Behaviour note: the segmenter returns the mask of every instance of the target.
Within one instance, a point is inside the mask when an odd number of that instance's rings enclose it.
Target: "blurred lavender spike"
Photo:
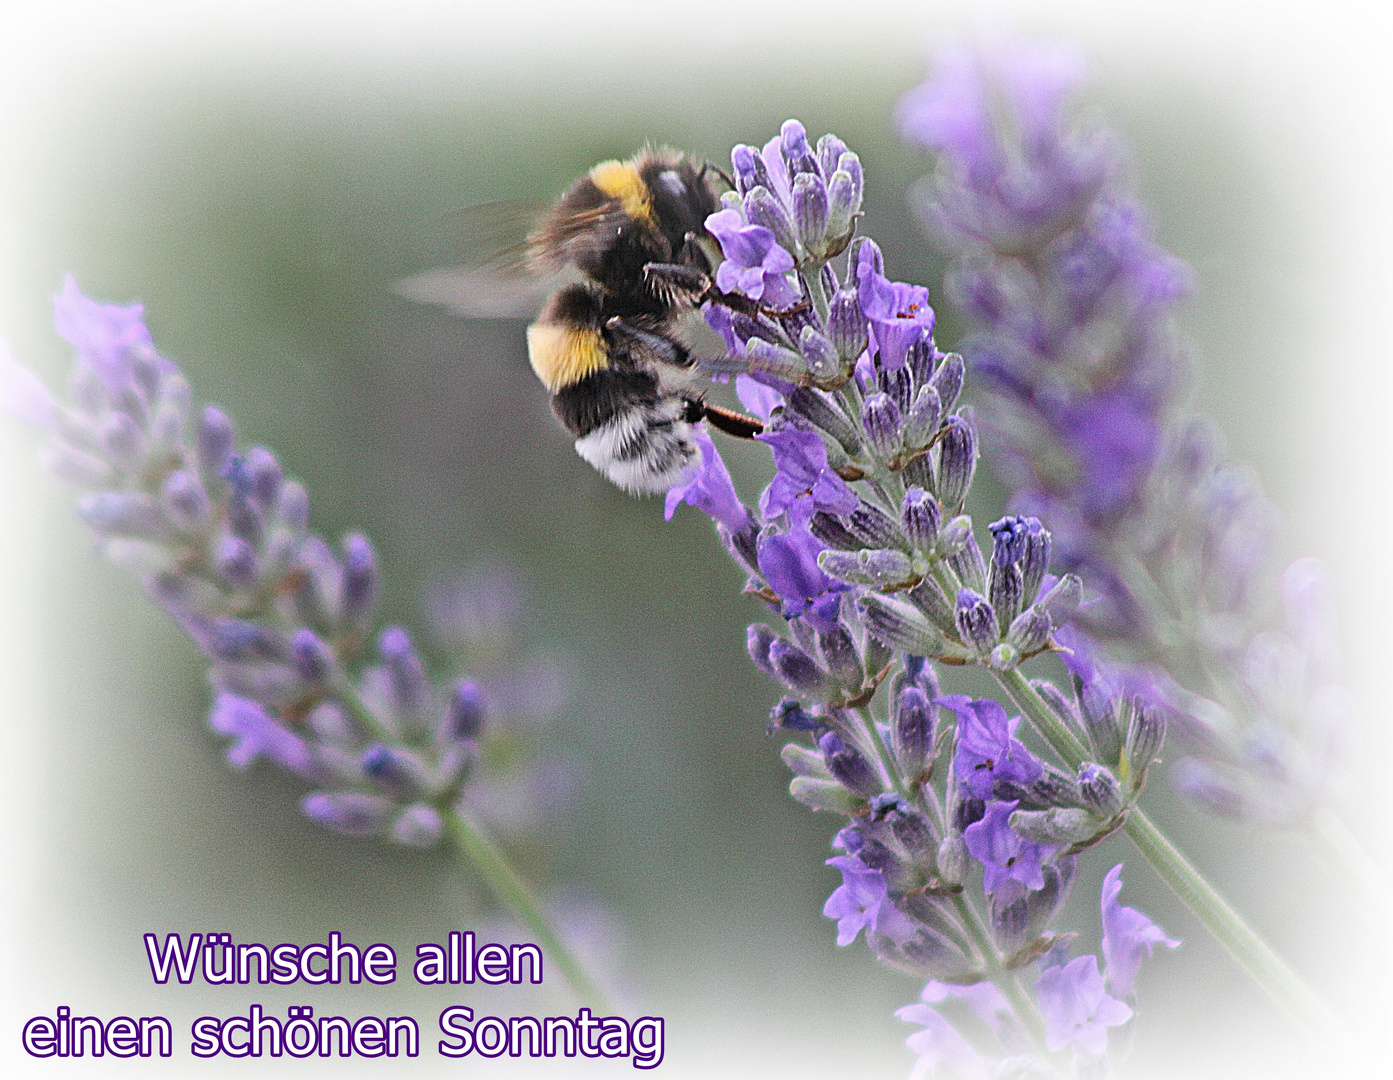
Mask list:
[[[349,534],[339,550],[307,531],[308,497],[264,447],[240,451],[231,420],[215,406],[194,412],[188,384],[176,365],[155,350],[139,305],[106,305],[86,298],[70,275],[55,300],[55,325],[76,350],[71,407],[58,402],[32,374],[0,355],[0,408],[49,434],[45,456],[62,476],[88,489],[78,507],[106,557],[138,576],[148,595],[176,620],[208,658],[215,697],[208,724],[231,742],[226,759],[239,770],[264,757],[315,785],[300,806],[310,821],[351,836],[377,836],[411,847],[429,847],[449,836],[503,903],[526,924],[586,1002],[602,1003],[591,981],[567,951],[525,885],[478,824],[464,797],[470,773],[486,735],[484,698],[477,684],[440,685],[431,680],[411,638],[402,627],[388,627],[377,642],[376,660],[365,652],[378,585],[378,560],[367,537]]]
[[[1127,185],[1127,155],[1115,135],[1071,123],[1067,103],[1086,78],[1083,55],[1072,44],[1009,40],[990,50],[954,45],[940,51],[932,78],[901,100],[897,116],[905,137],[939,153],[936,172],[919,184],[911,200],[931,234],[950,254],[949,294],[973,328],[965,347],[981,403],[980,420],[992,465],[1013,492],[1013,509],[1038,516],[1052,532],[1055,564],[1080,574],[1093,591],[1075,622],[1115,658],[1142,659],[1162,666],[1176,684],[1168,696],[1180,714],[1173,728],[1190,754],[1177,771],[1178,786],[1214,811],[1269,825],[1309,824],[1327,809],[1344,779],[1353,728],[1352,711],[1332,665],[1334,632],[1314,562],[1302,559],[1286,571],[1287,629],[1273,625],[1273,512],[1249,469],[1228,459],[1212,424],[1188,409],[1189,365],[1172,314],[1191,286],[1190,269],[1154,243],[1147,217]]]

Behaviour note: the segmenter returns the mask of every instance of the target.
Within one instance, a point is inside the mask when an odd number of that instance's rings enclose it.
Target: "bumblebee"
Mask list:
[[[731,435],[748,438],[763,430],[759,420],[706,403],[692,380],[695,358],[680,338],[681,322],[708,299],[751,314],[759,310],[744,297],[721,293],[714,285],[712,257],[719,250],[703,222],[722,207],[713,182],[727,179],[715,168],[667,148],[645,149],[629,160],[601,162],[580,178],[537,220],[521,249],[521,265],[536,278],[576,278],[552,292],[536,320],[526,329],[530,365],[552,396],[553,412],[574,438],[578,454],[618,486],[635,493],[662,493],[679,483],[701,459],[691,426],[703,419]],[[408,290],[406,295],[447,303],[466,314],[503,314],[477,281],[456,280],[471,292],[453,301]]]

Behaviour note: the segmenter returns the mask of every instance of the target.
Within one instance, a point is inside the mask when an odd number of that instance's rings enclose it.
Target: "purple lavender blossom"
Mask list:
[[[665,518],[670,521],[677,507],[684,502],[695,507],[736,533],[750,526],[750,514],[736,493],[728,471],[709,435],[699,426],[693,429],[693,437],[701,452],[701,464],[686,484],[670,489],[665,498]]]
[[[763,297],[769,277],[780,278],[794,267],[794,258],[776,243],[774,233],[763,226],[746,224],[739,211],[725,209],[706,218],[706,228],[720,243],[724,259],[717,271],[716,284],[724,292],[740,292],[754,300]]]
[[[761,537],[757,546],[758,566],[766,581],[782,601],[782,612],[786,618],[794,618],[808,614],[825,625],[835,623],[841,594],[849,587],[824,573],[818,565],[818,556],[827,547],[803,525],[787,533],[771,532]]]
[[[838,921],[837,945],[844,947],[851,944],[862,930],[884,935],[894,941],[906,942],[913,938],[915,931],[908,918],[895,907],[887,891],[884,875],[880,870],[869,868],[857,856],[845,855],[826,860],[826,864],[837,868],[843,874],[843,882],[829,897],[823,909],[824,916]]]
[[[1168,697],[1181,713],[1174,727],[1192,753],[1175,774],[1181,789],[1219,812],[1269,824],[1302,823],[1331,799],[1347,752],[1350,711],[1331,671],[1283,696],[1258,671],[1278,646],[1271,623],[1273,513],[1248,469],[1228,460],[1212,425],[1189,411],[1184,397],[1191,375],[1172,309],[1190,288],[1190,270],[1155,244],[1146,215],[1127,186],[1126,154],[1115,136],[1071,124],[1068,107],[1086,72],[1078,49],[1056,43],[1009,41],[988,52],[953,46],[939,54],[935,76],[900,102],[899,120],[905,136],[940,154],[936,175],[920,187],[916,205],[926,226],[953,258],[948,292],[974,328],[965,349],[982,396],[981,420],[994,467],[1013,493],[1012,508],[1039,515],[1054,533],[1056,563],[1081,574],[1097,594],[1079,610],[1079,625],[1118,658],[1144,657],[1163,665],[1176,685]],[[1285,641],[1299,640],[1300,628],[1289,623]],[[1299,645],[1289,661],[1302,667]]]
[[[1120,876],[1122,868],[1120,862],[1110,870],[1104,879],[1101,896],[1103,931],[1102,944],[1109,992],[1120,999],[1132,997],[1136,975],[1143,959],[1151,957],[1157,944],[1173,950],[1180,945],[1180,940],[1169,938],[1150,918],[1133,908],[1120,905],[1119,899],[1122,883]]]
[[[958,716],[958,740],[953,765],[956,778],[975,796],[982,799],[991,799],[996,781],[1005,780],[1024,785],[1034,782],[1042,773],[1042,765],[1015,736],[1022,717],[1008,717],[1004,708],[993,699],[971,699],[964,695],[943,695],[937,701]]]
[[[917,1056],[910,1080],[936,1077],[942,1073],[967,1080],[986,1080],[990,1075],[987,1059],[967,1041],[948,1020],[929,1004],[912,1004],[896,1010],[896,1017],[906,1022],[920,1025],[924,1029],[906,1038],[906,1046]]]
[[[924,287],[891,281],[878,271],[870,260],[862,260],[858,267],[858,297],[862,310],[869,321],[880,367],[888,372],[903,368],[909,347],[924,334],[931,333],[935,324],[935,314],[928,300],[928,290]]]
[[[758,440],[769,446],[773,454],[777,474],[761,495],[759,510],[766,520],[786,512],[794,524],[806,525],[814,513],[819,510],[837,514],[850,514],[858,505],[857,496],[841,478],[829,468],[826,444],[816,433],[789,427],[755,436]]]
[[[1046,1046],[1052,1053],[1071,1045],[1088,1055],[1100,1056],[1107,1050],[1107,1029],[1125,1024],[1133,1015],[1131,1007],[1107,994],[1095,955],[1083,955],[1062,966],[1050,967],[1041,974],[1035,985],[1037,1000],[1046,1024]]]
[[[1054,852],[1051,846],[1026,840],[1010,827],[1009,818],[1019,805],[1017,800],[1007,802],[997,801],[988,804],[984,817],[966,828],[962,834],[968,851],[984,867],[983,890],[989,894],[994,894],[1012,880],[1030,890],[1042,890],[1045,884],[1042,862]]]

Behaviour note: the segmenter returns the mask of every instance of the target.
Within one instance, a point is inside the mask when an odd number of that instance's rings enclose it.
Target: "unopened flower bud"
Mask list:
[[[213,406],[206,406],[201,415],[197,435],[199,463],[206,479],[220,478],[233,452],[235,438],[232,425],[225,413]]]
[[[913,387],[912,375],[905,366],[892,369],[880,368],[877,381],[881,390],[887,394],[894,401],[902,416],[907,413],[912,403]]]
[[[1063,626],[1074,616],[1082,600],[1082,583],[1079,577],[1073,574],[1066,574],[1038,601],[1037,606],[1047,611],[1056,629]]]
[[[807,373],[807,367],[800,354],[757,337],[752,337],[746,343],[746,352],[750,369],[790,382],[799,382]]]
[[[394,703],[402,711],[414,712],[422,708],[429,698],[430,690],[424,666],[406,630],[399,626],[390,626],[379,636],[378,649],[391,681]]]
[[[985,592],[987,588],[987,566],[975,537],[972,533],[970,518],[964,518],[968,528],[968,534],[958,547],[947,556],[950,565],[964,586],[978,592]],[[948,533],[949,529],[944,529],[944,535]],[[950,521],[950,529],[954,523]]]
[[[918,391],[905,419],[903,437],[906,448],[916,450],[928,445],[938,429],[942,413],[941,403],[936,390],[931,386],[922,386]]]
[[[326,685],[333,677],[337,667],[334,655],[326,643],[309,629],[302,628],[293,635],[290,644],[291,658],[296,672],[303,681],[312,686]]]
[[[821,552],[818,558],[818,565],[826,574],[849,584],[879,587],[903,584],[911,577],[911,563],[909,557],[902,552],[894,549],[862,549],[854,552],[829,550]]]
[[[828,213],[825,233],[831,243],[843,240],[852,228],[856,215],[861,210],[862,194],[855,176],[850,171],[838,169],[830,175],[827,185]]]
[[[889,395],[875,392],[866,398],[863,405],[861,418],[867,441],[873,452],[881,458],[889,458],[899,450],[901,414],[899,409]]]
[[[961,392],[965,376],[965,366],[962,356],[956,353],[950,353],[943,357],[929,382],[938,393],[943,411],[947,413],[953,409]]]
[[[854,362],[866,349],[869,337],[867,321],[859,305],[857,288],[853,283],[839,289],[830,301],[827,325],[827,334],[842,361],[847,364]]]
[[[791,180],[805,173],[820,175],[820,168],[808,143],[806,130],[800,121],[789,119],[781,126],[780,139],[780,146]]]
[[[977,455],[977,440],[975,428],[970,421],[960,416],[953,416],[947,420],[945,433],[939,444],[939,456],[936,477],[936,493],[945,508],[956,508],[961,506],[970,488],[975,470]],[[940,398],[944,397],[940,388]]]
[[[884,270],[884,259],[881,250],[872,239],[862,236],[853,241],[850,248],[849,277],[855,277],[858,281],[862,272],[882,274]]]
[[[800,350],[809,372],[817,379],[830,379],[837,375],[841,369],[841,363],[836,349],[830,340],[813,326],[805,326],[800,333],[799,342]]]
[[[862,541],[861,546],[879,548],[902,546],[903,540],[895,521],[883,511],[862,499],[852,514],[842,516],[842,523]]]
[[[935,346],[932,327],[922,327],[906,349],[905,364],[913,376],[916,386],[921,387],[929,385],[935,369],[939,354]]]
[[[1019,565],[1022,573],[1022,604],[1030,604],[1034,602],[1049,565],[1051,540],[1051,535],[1034,516],[1025,519],[1026,533]]]
[[[939,657],[950,653],[949,642],[917,607],[897,597],[871,592],[860,598],[859,604],[868,632],[887,646],[917,655]]]
[[[753,663],[771,678],[776,680],[780,677],[774,668],[769,655],[771,646],[779,638],[768,625],[760,623],[749,626],[747,630],[747,651]]]
[[[209,523],[211,516],[211,503],[202,485],[193,473],[181,470],[172,473],[165,482],[162,503],[165,513],[178,528],[191,533],[200,531]]]
[[[903,775],[912,779],[921,772],[932,753],[936,732],[936,706],[920,687],[911,684],[901,686],[892,702],[891,730],[893,751]]]
[[[1007,634],[1007,642],[1016,648],[1023,656],[1029,656],[1039,652],[1048,646],[1052,629],[1052,623],[1047,613],[1033,605],[1016,617],[1010,625]]]
[[[987,594],[1002,623],[1009,626],[1020,612],[1022,595],[1022,574],[1015,564],[1000,565],[994,559],[988,570],[988,583]]]
[[[815,662],[803,651],[781,638],[774,640],[769,649],[769,661],[778,679],[795,692],[814,696],[826,686],[826,678]]]
[[[1000,642],[1000,630],[996,614],[991,605],[984,597],[969,589],[961,589],[958,594],[956,602],[956,623],[961,640],[982,656],[986,655]]]
[[[458,684],[447,705],[445,716],[445,727],[449,738],[455,740],[475,740],[482,730],[486,711],[486,699],[481,687],[472,680],[465,679]]]
[[[925,553],[931,552],[938,538],[941,522],[941,511],[936,499],[921,487],[911,486],[906,492],[901,505],[901,524],[906,537],[916,548]]]
[[[818,163],[822,173],[825,177],[829,177],[836,171],[841,155],[849,150],[846,144],[834,134],[828,133],[819,138],[816,145],[815,152]]]
[[[819,629],[816,633],[818,651],[825,667],[832,676],[845,687],[859,689],[864,679],[861,661],[854,642],[848,633],[839,623],[828,629]]]
[[[255,549],[240,537],[225,535],[217,542],[214,560],[219,573],[228,587],[234,590],[248,590],[256,584],[259,574],[259,563]]]
[[[789,786],[790,796],[796,801],[814,810],[836,813],[849,816],[864,808],[864,801],[837,781],[814,776],[795,776]]]
[[[954,885],[963,883],[970,866],[970,855],[960,832],[952,832],[945,837],[938,847],[937,862],[938,875],[945,884]]]
[[[819,738],[818,743],[828,769],[836,780],[848,789],[867,798],[882,791],[884,786],[863,755],[833,732],[826,732]]]
[[[1079,766],[1077,780],[1081,797],[1088,809],[1101,819],[1108,820],[1121,811],[1124,805],[1123,791],[1115,776],[1105,767],[1092,762],[1084,762]]]
[[[405,808],[397,817],[391,827],[391,835],[393,840],[404,845],[422,848],[430,847],[438,842],[443,832],[443,824],[439,812],[433,807],[424,803],[417,803]]]
[[[1139,699],[1134,699],[1131,704],[1132,714],[1126,737],[1126,754],[1134,773],[1141,773],[1154,761],[1163,744],[1166,730],[1166,718],[1162,710]]]
[[[353,792],[336,791],[332,792],[314,792],[305,796],[301,803],[302,811],[309,820],[343,834],[361,837],[375,834],[384,827],[396,805],[390,800],[379,796]]]
[[[1083,842],[1095,836],[1103,823],[1088,810],[1070,807],[1057,807],[1046,810],[1017,810],[1011,813],[1008,822],[1011,828],[1025,839],[1038,843],[1057,845],[1065,845]]]
[[[806,250],[815,252],[821,250],[828,229],[829,217],[829,203],[827,187],[819,176],[809,172],[802,172],[794,180],[792,191],[793,219],[801,241]]]
[[[365,622],[372,609],[376,596],[377,570],[375,553],[370,542],[360,534],[351,534],[343,540],[343,578],[342,595],[343,617],[351,623],[358,624]]]
[[[776,242],[798,260],[801,254],[801,247],[794,223],[780,200],[765,186],[757,186],[747,193],[744,200],[746,216],[750,223],[768,228],[774,234]]]
[[[861,447],[859,436],[840,408],[825,392],[812,387],[795,387],[787,397],[787,407],[806,419],[836,440],[848,454],[855,454]]]

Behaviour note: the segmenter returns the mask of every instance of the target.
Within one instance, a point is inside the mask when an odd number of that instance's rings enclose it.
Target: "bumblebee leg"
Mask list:
[[[693,308],[699,306],[713,289],[709,275],[702,270],[692,266],[675,263],[649,262],[643,268],[645,284],[650,292],[670,306],[678,308]]]
[[[689,405],[694,405],[700,410],[700,414],[714,427],[736,438],[751,439],[764,431],[764,423],[758,419],[738,412],[707,404],[703,401],[689,401]]]
[[[644,359],[682,368],[691,368],[695,361],[681,343],[666,335],[645,329],[619,316],[612,316],[605,324],[608,331],[617,338],[626,351],[637,353]]]
[[[713,173],[719,177],[731,191],[736,191],[736,185],[734,179],[722,168],[708,161],[704,163],[699,171],[698,175],[703,181],[708,173]]]

